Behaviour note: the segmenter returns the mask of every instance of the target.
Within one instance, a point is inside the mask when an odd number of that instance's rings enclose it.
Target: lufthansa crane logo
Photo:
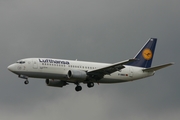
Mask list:
[[[149,60],[151,59],[153,55],[151,50],[147,48],[148,49],[144,49],[142,53],[142,54],[144,58],[144,59]]]

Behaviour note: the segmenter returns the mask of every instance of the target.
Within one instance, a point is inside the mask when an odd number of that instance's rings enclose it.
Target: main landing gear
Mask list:
[[[78,84],[80,83],[76,83],[77,86],[75,88],[76,91],[78,92],[82,90],[82,87]],[[87,87],[89,88],[94,87],[94,83],[93,82],[89,82],[88,84],[87,82]]]
[[[75,88],[76,91],[78,92],[82,90],[82,88],[79,83],[78,81],[77,83],[75,83],[77,86]]]
[[[78,92],[82,90],[82,87],[79,85],[78,84],[75,88],[76,91]]]
[[[94,87],[94,83],[93,82],[89,82],[88,84],[87,82],[87,87],[89,88]]]

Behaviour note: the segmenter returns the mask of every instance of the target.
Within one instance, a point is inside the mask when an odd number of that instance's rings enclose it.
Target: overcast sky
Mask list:
[[[55,120],[59,119],[64,120],[118,120],[122,119],[133,120],[179,120],[180,116],[180,96],[179,61],[180,42],[179,38],[180,32],[180,0],[86,0],[0,0],[0,75],[1,79],[0,86],[0,119],[5,120]],[[154,58],[153,65],[157,65],[169,62],[175,62],[175,65],[157,72],[155,76],[133,82],[107,85],[101,84],[99,85],[95,84],[94,88],[88,88],[82,84],[83,90],[76,93],[74,84],[61,88],[46,87],[45,80],[29,78],[30,84],[24,86],[24,81],[12,73],[7,70],[7,66],[22,58],[37,57],[44,57],[85,60],[84,61],[106,62],[113,63],[128,59],[133,57],[150,37],[157,37],[158,41],[156,51]]]

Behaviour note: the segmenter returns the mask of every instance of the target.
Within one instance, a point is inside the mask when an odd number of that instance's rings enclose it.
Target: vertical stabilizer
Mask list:
[[[134,61],[126,65],[141,67],[146,68],[152,67],[151,66],[155,50],[157,39],[158,38],[150,38],[146,43],[137,54],[134,58],[138,60],[136,61]]]

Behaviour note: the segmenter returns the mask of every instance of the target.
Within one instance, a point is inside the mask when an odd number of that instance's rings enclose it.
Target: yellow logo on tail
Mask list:
[[[144,58],[144,59],[149,60],[151,59],[153,55],[151,50],[147,48],[148,49],[144,49],[142,53],[142,54]]]

